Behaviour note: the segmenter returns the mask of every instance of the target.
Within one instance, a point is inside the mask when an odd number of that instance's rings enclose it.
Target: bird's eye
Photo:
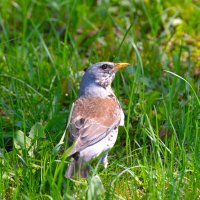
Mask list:
[[[108,68],[108,65],[106,64],[104,64],[100,67],[104,70]]]

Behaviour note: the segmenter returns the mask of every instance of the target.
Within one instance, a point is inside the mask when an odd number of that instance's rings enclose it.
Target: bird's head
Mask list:
[[[95,64],[94,64],[89,67],[86,71],[84,75],[84,78],[91,79],[89,80],[93,81],[99,85],[105,88],[111,85],[112,82],[115,76],[115,73],[120,69],[125,67],[129,65],[128,63],[122,63],[104,62],[100,62]]]
[[[104,62],[100,62],[92,65],[86,70],[81,82],[79,95],[84,95],[90,93],[90,95],[97,95],[95,94],[103,90],[101,89],[109,89],[117,71],[120,69],[125,67],[129,65],[128,63],[122,63]]]

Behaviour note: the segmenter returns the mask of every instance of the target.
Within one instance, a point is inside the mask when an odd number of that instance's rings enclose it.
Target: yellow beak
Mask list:
[[[113,68],[114,71],[121,69],[128,66],[129,65],[131,64],[127,63],[117,63]]]

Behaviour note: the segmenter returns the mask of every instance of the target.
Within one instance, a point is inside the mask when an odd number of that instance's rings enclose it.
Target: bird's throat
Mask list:
[[[112,94],[112,95],[114,94],[112,89],[110,85],[108,85],[104,87],[98,84],[99,83],[93,83],[95,84],[91,84],[84,87],[82,86],[79,92],[79,97],[82,96],[98,97],[106,97]]]

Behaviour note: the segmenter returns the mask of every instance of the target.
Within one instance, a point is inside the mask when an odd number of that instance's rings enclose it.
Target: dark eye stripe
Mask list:
[[[100,67],[104,70],[107,69],[109,66],[106,64],[104,64]]]

